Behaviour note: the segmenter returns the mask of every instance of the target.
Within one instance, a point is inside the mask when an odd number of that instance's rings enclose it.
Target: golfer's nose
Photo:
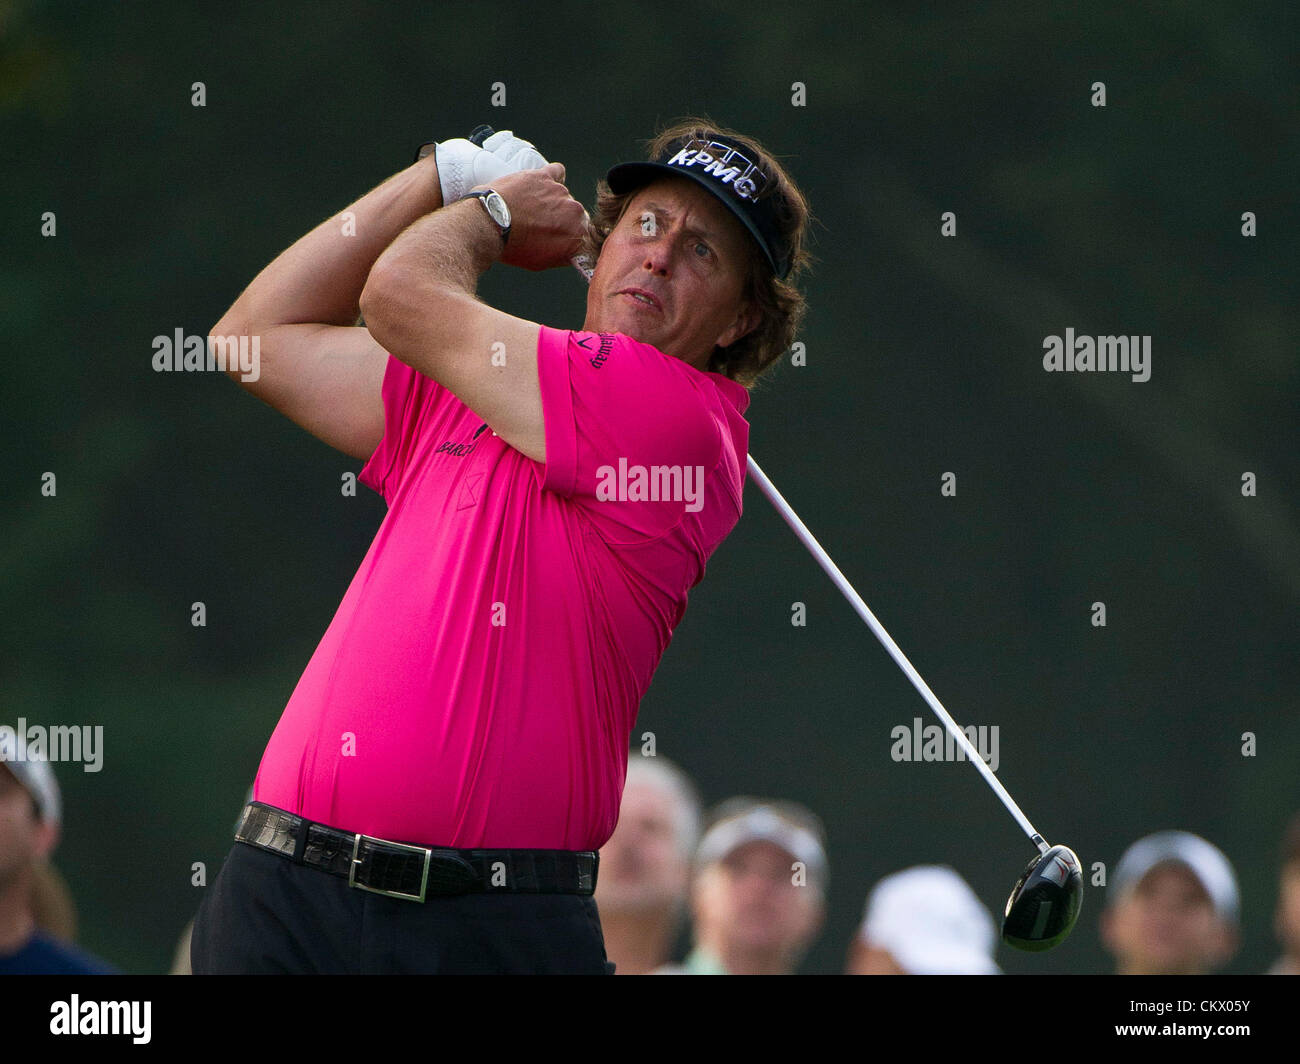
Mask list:
[[[646,250],[643,266],[648,272],[658,276],[668,276],[671,270],[671,248],[661,241],[656,243]]]

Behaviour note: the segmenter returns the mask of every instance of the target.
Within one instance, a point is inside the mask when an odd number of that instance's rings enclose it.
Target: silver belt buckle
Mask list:
[[[357,834],[354,839],[351,861],[349,867],[348,886],[385,896],[424,903],[431,858],[431,849],[379,839],[361,834]],[[356,873],[361,862],[358,855],[360,843],[362,839],[388,847],[423,855],[423,871],[418,895],[403,892],[383,890],[356,881]]]

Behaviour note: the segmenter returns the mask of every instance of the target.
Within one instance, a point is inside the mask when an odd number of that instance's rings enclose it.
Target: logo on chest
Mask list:
[[[479,436],[488,428],[487,423],[482,423],[474,433],[469,442],[445,441],[436,448],[435,454],[447,454],[454,457],[466,457],[475,450]]]

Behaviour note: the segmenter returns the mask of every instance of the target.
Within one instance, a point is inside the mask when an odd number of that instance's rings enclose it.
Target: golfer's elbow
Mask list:
[[[250,383],[250,374],[247,366],[242,365],[238,355],[241,337],[250,338],[250,327],[247,322],[234,316],[228,311],[210,330],[206,339],[208,351],[221,356],[218,362],[226,376],[245,387]],[[244,339],[244,350],[248,351],[249,339]]]
[[[397,306],[401,299],[403,270],[387,263],[382,258],[371,269],[358,300],[360,314],[371,334],[382,344],[380,333],[387,331],[397,313]]]
[[[371,271],[359,299],[359,307],[366,326],[374,340],[400,361],[426,372],[425,363],[432,352],[439,348],[441,327],[449,318],[454,293],[449,287],[425,276],[418,276],[413,269],[397,261],[385,262],[382,258]]]

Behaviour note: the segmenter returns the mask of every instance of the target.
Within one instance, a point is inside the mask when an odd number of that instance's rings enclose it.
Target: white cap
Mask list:
[[[35,799],[39,808],[41,819],[56,824],[61,823],[61,805],[60,790],[52,768],[46,760],[25,758],[11,760],[0,756],[0,763],[11,772],[18,781]]]
[[[1189,870],[1208,894],[1220,919],[1234,924],[1238,921],[1239,895],[1235,873],[1227,857],[1216,847],[1205,839],[1186,831],[1164,831],[1147,836],[1134,843],[1122,856],[1111,881],[1112,896],[1117,897],[1125,890],[1136,885],[1157,865],[1169,862],[1181,864]]]
[[[815,881],[824,885],[827,870],[827,857],[822,843],[813,832],[770,804],[755,801],[746,810],[719,820],[705,833],[696,852],[696,862],[702,866],[722,859],[741,846],[753,841],[765,841],[773,843],[803,863]]]
[[[930,865],[912,867],[881,879],[871,893],[858,937],[871,946],[886,949],[907,973],[918,975],[955,974],[1002,974],[992,958],[996,940],[993,918],[961,877],[951,867]]]

